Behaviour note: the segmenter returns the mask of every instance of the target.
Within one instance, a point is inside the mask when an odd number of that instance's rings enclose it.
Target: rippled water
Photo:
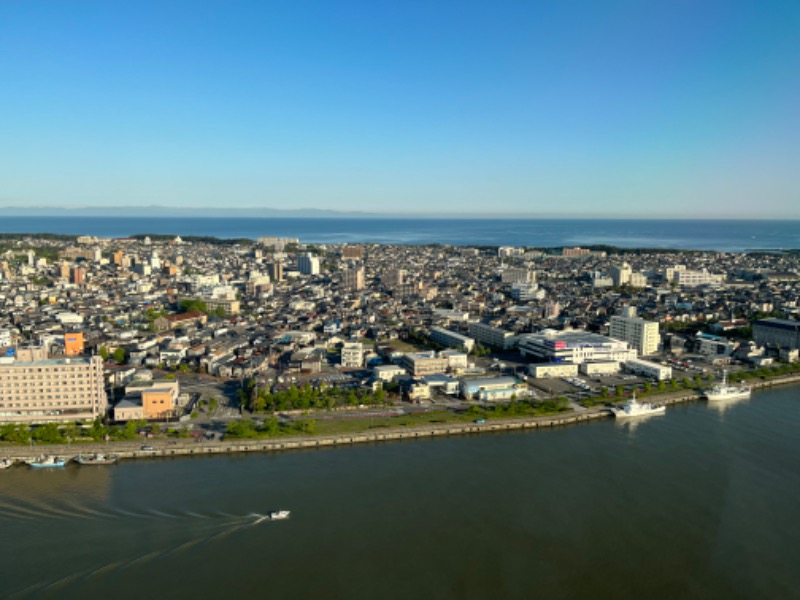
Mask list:
[[[751,400],[716,409],[701,402],[669,408],[666,415],[623,425],[610,420],[552,430],[497,434],[276,454],[126,462],[114,467],[72,467],[57,471],[30,471],[19,467],[0,473],[0,598],[202,598],[249,594],[261,598],[578,598],[788,598],[800,596],[800,521],[796,518],[800,500],[800,386],[757,392]],[[258,515],[278,508],[292,509],[292,519],[276,522],[260,520]]]

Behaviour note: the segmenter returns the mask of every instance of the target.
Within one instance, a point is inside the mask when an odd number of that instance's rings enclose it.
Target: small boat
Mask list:
[[[64,458],[49,456],[50,455],[27,461],[28,465],[33,468],[61,468],[65,466],[67,461]]]
[[[612,407],[611,410],[616,418],[636,417],[657,414],[664,414],[666,410],[665,405],[655,405],[648,403],[637,403],[635,391],[632,398],[621,407]]]
[[[0,461],[0,470],[6,469],[14,465],[15,461],[11,459],[5,458],[1,460]]]
[[[273,511],[268,513],[269,520],[280,520],[289,518],[291,511],[285,510],[278,511]]]
[[[107,455],[100,453],[96,453],[88,456],[80,455],[74,458],[75,462],[82,465],[111,465],[117,463],[119,459],[118,455],[113,454],[111,455]]]

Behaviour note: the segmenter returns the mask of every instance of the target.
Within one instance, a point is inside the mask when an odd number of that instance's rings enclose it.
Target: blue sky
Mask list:
[[[709,0],[422,2],[339,1],[35,1],[7,0],[0,5],[0,204],[49,206],[134,205],[322,208],[387,212],[492,212],[563,216],[800,217],[800,2]]]

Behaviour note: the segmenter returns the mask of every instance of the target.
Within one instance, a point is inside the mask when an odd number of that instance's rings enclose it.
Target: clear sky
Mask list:
[[[0,3],[0,205],[75,206],[97,205],[258,206],[396,212],[491,212],[597,216],[800,217],[800,0],[690,0],[354,1],[318,0],[201,1],[159,0],[5,0]]]

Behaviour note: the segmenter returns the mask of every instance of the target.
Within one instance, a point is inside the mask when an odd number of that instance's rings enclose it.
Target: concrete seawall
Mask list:
[[[67,445],[24,446],[0,448],[0,457],[18,460],[26,460],[45,454],[63,456],[74,456],[79,453],[89,454],[97,452],[112,453],[128,459],[180,456],[195,456],[247,452],[271,452],[298,449],[308,449],[399,440],[428,439],[435,437],[558,427],[611,418],[611,412],[604,408],[592,408],[585,411],[543,417],[494,420],[483,424],[469,423],[457,423],[404,428],[384,429],[380,431],[326,436],[299,437],[275,439],[206,441],[158,441],[140,440],[133,442],[123,442]],[[682,391],[669,396],[659,395],[650,400],[655,403],[669,405],[698,400],[704,397],[699,393]],[[753,389],[759,389],[800,382],[800,375],[796,375],[751,383]],[[150,443],[154,449],[147,451],[140,450],[142,443]]]

